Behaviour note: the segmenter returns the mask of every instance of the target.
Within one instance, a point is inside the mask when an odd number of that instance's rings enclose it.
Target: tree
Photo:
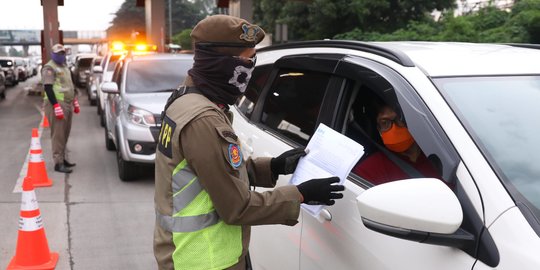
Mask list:
[[[514,30],[513,35],[513,39],[524,39],[531,43],[540,43],[540,0],[522,0],[516,2],[512,9],[512,14],[510,19],[508,23],[508,28]]]
[[[295,40],[331,38],[339,34],[351,31],[358,33],[374,32],[389,33],[405,27],[412,21],[425,21],[426,16],[435,9],[442,10],[453,7],[455,0],[437,0],[433,1],[421,0],[316,0],[309,1],[261,0],[255,2],[254,17],[255,21],[268,32],[272,33],[276,23],[287,23],[290,34]]]
[[[216,5],[212,5],[208,0],[197,0],[193,1],[187,0],[171,0],[172,12],[172,35],[174,36],[179,33],[186,29],[192,29],[198,22],[206,17],[212,13],[214,8],[211,8]],[[168,5],[166,5],[166,16],[168,16]],[[169,27],[167,19],[166,21],[167,27]]]
[[[172,39],[173,43],[178,44],[180,45],[182,50],[192,50],[192,42],[190,34],[191,34],[192,29],[186,29],[181,32],[175,35],[174,35]]]
[[[15,47],[11,46],[9,49],[9,55],[12,56],[19,57],[23,56],[23,55],[22,51],[17,50]]]
[[[282,8],[286,5],[287,0],[261,0],[253,2],[254,6],[254,21],[260,26],[268,33],[274,33],[276,23],[277,23],[281,13]]]
[[[141,40],[145,40],[145,12],[144,8],[136,6],[136,0],[126,0],[115,14],[116,15],[112,21],[112,25],[107,30],[107,34],[110,39],[127,40],[132,39],[132,34],[139,32],[137,39]]]
[[[109,38],[124,40],[130,40],[133,32],[139,32],[138,39],[145,40],[145,8],[136,6],[136,0],[126,0],[115,14],[116,15],[112,22],[112,26],[107,30]],[[194,27],[196,23],[207,16],[212,13],[215,8],[215,2],[212,0],[170,0],[172,9],[171,13],[173,36],[181,32],[185,29],[189,29]],[[168,12],[168,0],[165,0],[166,3],[164,13],[166,17],[166,27],[169,27]]]

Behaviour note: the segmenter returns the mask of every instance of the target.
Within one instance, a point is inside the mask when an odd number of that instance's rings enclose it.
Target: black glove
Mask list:
[[[294,172],[297,166],[298,162],[301,157],[306,155],[305,148],[301,147],[302,148],[297,148],[287,151],[283,153],[277,157],[271,159],[271,170],[274,176],[276,177],[281,174],[282,175],[290,174]]]
[[[332,205],[335,203],[335,199],[339,199],[343,198],[343,194],[336,191],[342,191],[346,188],[342,185],[332,185],[332,183],[336,183],[340,181],[338,177],[330,177],[326,178],[314,179],[310,180],[297,185],[297,188],[304,198],[303,203],[314,205],[326,204],[327,205]]]

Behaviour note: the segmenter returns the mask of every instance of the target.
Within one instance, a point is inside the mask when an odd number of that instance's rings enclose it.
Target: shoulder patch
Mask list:
[[[170,119],[166,114],[162,121],[162,124],[157,144],[158,144],[158,150],[163,154],[169,158],[172,158],[172,144],[171,139],[176,127],[176,123]]]
[[[241,151],[239,146],[235,144],[229,144],[228,150],[228,154],[229,162],[233,168],[238,168],[242,164],[242,160],[243,160]]]

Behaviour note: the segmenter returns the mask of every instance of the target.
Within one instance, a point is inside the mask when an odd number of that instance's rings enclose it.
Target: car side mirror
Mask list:
[[[100,66],[94,66],[93,69],[93,73],[103,73],[103,68]]]
[[[101,86],[101,88],[102,92],[110,94],[119,94],[118,85],[114,82],[104,82]]]
[[[474,241],[474,236],[460,228],[463,218],[463,214],[459,200],[450,188],[442,180],[431,178],[421,178],[403,180],[386,183],[371,188],[365,191],[356,198],[359,211],[364,225],[370,229],[390,236],[413,241],[438,245],[457,247],[467,246]]]

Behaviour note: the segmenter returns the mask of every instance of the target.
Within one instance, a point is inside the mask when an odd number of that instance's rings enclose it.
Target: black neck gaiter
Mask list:
[[[223,104],[233,105],[244,92],[250,79],[254,64],[246,62],[240,59],[231,56],[220,54],[216,52],[196,47],[195,51],[193,67],[188,72],[198,90],[213,102]]]

